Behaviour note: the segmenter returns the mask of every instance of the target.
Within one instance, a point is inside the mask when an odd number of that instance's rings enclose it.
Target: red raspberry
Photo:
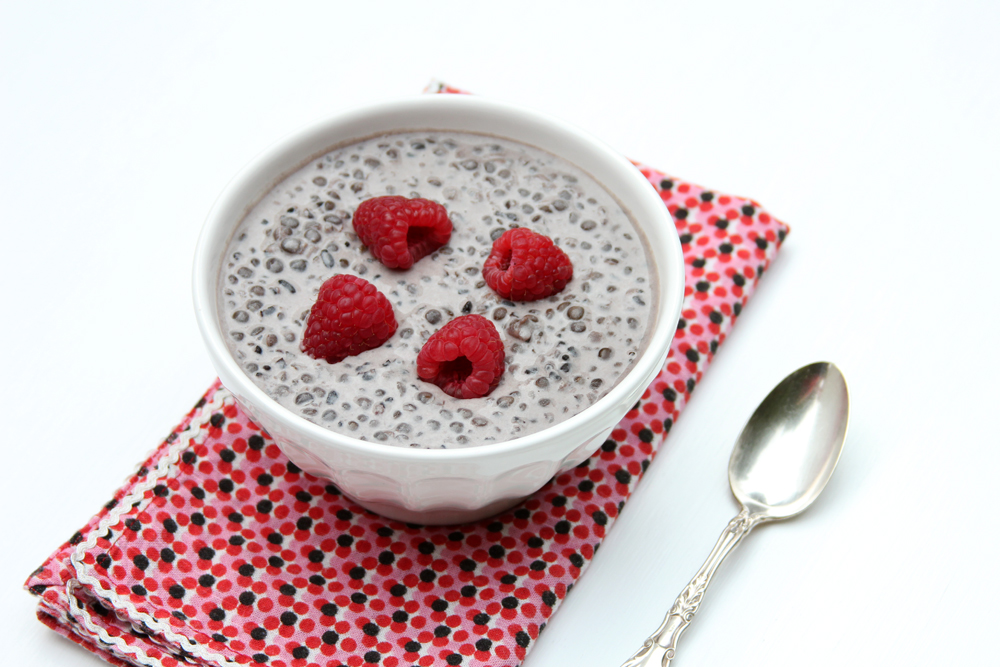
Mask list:
[[[397,325],[390,302],[374,286],[363,279],[352,275],[337,274],[325,281],[320,288],[317,300],[311,308],[301,346],[302,351],[316,359],[323,359],[330,363],[337,363],[345,358],[380,346],[395,333]]]
[[[487,395],[497,387],[504,372],[504,346],[496,329],[490,321],[480,315],[470,314],[452,320],[429,338],[417,355],[417,374],[421,379],[439,386],[446,394],[459,399],[476,398]]]
[[[361,240],[381,263],[391,269],[409,269],[415,262],[447,243],[450,238],[452,227],[446,210],[441,204],[425,199],[409,199],[399,196],[384,196],[365,200],[358,207],[353,218],[353,227]]]
[[[514,301],[532,301],[548,297],[561,291],[573,277],[573,267],[569,257],[546,236],[534,232],[526,228],[516,228],[506,232],[494,242],[492,250],[483,267],[483,275],[488,286],[501,297]]]

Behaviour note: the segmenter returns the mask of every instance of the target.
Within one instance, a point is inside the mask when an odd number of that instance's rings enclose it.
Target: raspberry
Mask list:
[[[320,288],[317,299],[310,311],[301,346],[303,352],[316,359],[323,359],[329,363],[336,363],[347,357],[381,346],[395,332],[397,325],[390,302],[374,286],[363,279],[352,275],[337,274],[325,281]]]
[[[435,384],[450,396],[461,399],[476,398],[487,395],[497,387],[504,372],[504,346],[496,329],[490,321],[479,315],[471,314],[456,318],[429,337],[417,356],[417,374],[423,380]]]
[[[501,297],[514,301],[532,301],[548,297],[561,291],[573,277],[573,266],[568,256],[547,237],[525,228],[516,228],[506,232],[494,242],[492,250],[483,267],[483,276],[489,287]]]
[[[381,263],[391,269],[409,269],[415,262],[447,243],[450,238],[452,226],[445,208],[436,202],[424,199],[409,199],[399,196],[384,196],[365,200],[358,207],[353,218],[353,227],[361,240]]]

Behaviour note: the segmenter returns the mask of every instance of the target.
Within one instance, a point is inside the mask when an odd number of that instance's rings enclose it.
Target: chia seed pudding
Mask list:
[[[574,416],[604,396],[631,367],[645,345],[656,315],[657,282],[646,239],[612,195],[581,169],[538,148],[485,135],[447,132],[414,132],[379,136],[333,149],[287,177],[263,197],[241,222],[228,245],[219,281],[221,325],[231,354],[246,374],[274,400],[310,421],[350,437],[390,445],[429,448],[466,447],[504,441],[534,433]],[[332,364],[309,357],[299,347],[310,309],[322,283],[336,273],[354,274],[374,284],[392,303],[399,329],[380,347]],[[472,312],[492,320],[505,344],[506,371],[498,387],[486,397],[458,400],[416,377],[416,357],[427,338],[454,318]],[[431,199],[445,205],[454,228],[449,243],[404,271],[386,269],[361,245],[350,220],[360,201],[383,194]],[[574,276],[563,292],[539,301],[517,303],[501,299],[485,285],[481,269],[496,237],[519,225],[548,236],[572,259]]]

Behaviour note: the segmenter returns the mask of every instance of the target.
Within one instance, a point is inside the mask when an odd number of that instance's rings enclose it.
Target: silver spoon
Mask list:
[[[743,508],[723,532],[707,560],[675,602],[663,622],[633,657],[621,667],[666,667],[674,657],[677,641],[692,620],[702,601],[705,590],[722,561],[756,525],[797,515],[806,509],[821,493],[837,465],[845,439],[849,415],[849,398],[846,383],[840,370],[833,363],[817,362],[798,369],[776,386],[753,413],[734,446],[729,465],[730,487]]]

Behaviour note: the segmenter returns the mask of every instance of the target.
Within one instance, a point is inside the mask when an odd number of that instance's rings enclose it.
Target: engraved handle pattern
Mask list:
[[[690,623],[700,607],[704,593],[716,571],[726,557],[751,529],[763,520],[759,515],[751,515],[749,509],[745,508],[729,522],[706,561],[675,601],[669,612],[661,624],[634,655],[621,666],[624,667],[667,667],[674,657],[677,641]]]

